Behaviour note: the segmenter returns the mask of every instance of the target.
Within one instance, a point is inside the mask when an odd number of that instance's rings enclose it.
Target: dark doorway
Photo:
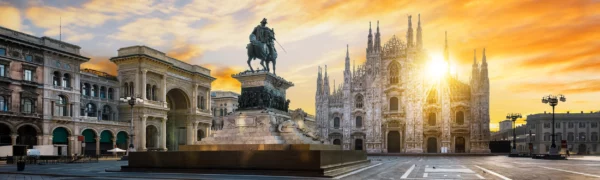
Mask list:
[[[427,144],[427,152],[430,153],[437,153],[437,139],[432,137],[430,137],[429,139],[428,137]]]
[[[399,153],[400,151],[400,133],[397,131],[390,131],[388,134],[388,138],[387,142],[388,148],[388,153]]]
[[[17,144],[22,145],[27,145],[29,149],[30,148],[33,148],[34,145],[37,145],[37,132],[35,128],[29,125],[24,125],[18,129]]]
[[[578,154],[586,154],[586,149],[587,151],[586,146],[585,144],[584,144],[580,144],[578,148]]]
[[[455,142],[455,152],[458,153],[464,153],[465,151],[465,138],[463,137],[456,137]]]
[[[356,139],[355,142],[355,150],[363,150],[363,140],[361,139]]]
[[[340,139],[334,139],[333,142],[334,145],[341,145],[341,143]]]

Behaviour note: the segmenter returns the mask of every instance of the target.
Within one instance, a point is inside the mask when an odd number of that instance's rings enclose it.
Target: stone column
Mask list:
[[[212,115],[212,109],[210,101],[211,102],[210,90],[208,88],[206,91],[205,104],[206,102],[205,106],[209,113]]]
[[[142,99],[147,100],[148,100],[147,98],[146,79],[146,75],[148,70],[142,70]],[[143,147],[145,148],[145,144]]]
[[[163,89],[162,98],[163,103],[164,101],[164,106],[167,107],[167,75],[166,72],[163,76],[163,83],[162,87],[163,85],[162,91]]]
[[[199,94],[198,91],[198,86],[200,85],[196,84],[194,85],[193,96],[193,101],[192,99],[193,104],[192,107],[193,111],[191,112],[195,113],[199,107],[198,106],[198,102],[199,104],[198,99]]]
[[[146,124],[147,116],[142,116],[141,119],[140,136],[138,137],[141,141],[140,146],[142,147],[141,149],[142,151],[146,151],[147,150],[146,143]]]
[[[140,89],[144,89],[144,90],[140,92],[143,92],[145,91],[145,88],[139,88],[141,87],[140,84],[140,72],[137,70],[136,69],[135,77],[134,90],[132,92],[134,93],[129,96],[136,97],[136,95],[140,95],[142,93],[139,93],[140,91]],[[136,93],[136,89],[137,91],[138,93]]]
[[[67,155],[70,156],[74,154],[76,151],[77,153],[77,146],[78,148],[77,143],[78,143],[77,140],[77,136],[70,136],[69,139],[69,141],[67,149]]]
[[[194,136],[193,138],[194,132],[194,126],[193,122],[190,122],[190,120],[188,120],[186,128],[187,133],[186,134],[187,136],[186,141],[186,145],[192,145],[194,141]]]
[[[116,147],[116,139],[114,136],[112,139],[112,148],[111,149],[117,148]],[[113,155],[116,155],[117,152],[113,152]]]
[[[37,145],[44,145],[43,142],[43,136],[41,135],[36,136],[37,138]]]
[[[165,117],[166,118],[162,119],[162,123],[161,128],[162,126],[161,135],[161,139],[160,148],[161,148],[165,151],[167,151],[168,150],[166,146],[166,140],[167,142],[166,136],[167,138],[167,131],[166,133],[167,128],[166,125],[166,121],[169,120]]]
[[[199,123],[197,122],[195,122],[194,125],[194,131],[193,144],[195,144],[200,140],[196,137],[198,137],[198,133],[197,133],[199,128],[198,127]]]
[[[96,155],[100,155],[100,137],[97,137],[95,138],[96,142]]]
[[[12,145],[16,145],[17,143],[17,139],[18,135],[16,134],[12,134],[10,135],[11,139],[11,143]]]

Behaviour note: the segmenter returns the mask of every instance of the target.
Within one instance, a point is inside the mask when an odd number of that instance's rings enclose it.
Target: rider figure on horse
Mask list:
[[[247,46],[248,50],[248,57],[249,55],[248,64],[253,72],[253,70],[250,64],[250,60],[257,58],[261,60],[261,64],[265,70],[270,71],[269,64],[271,61],[273,64],[273,73],[275,73],[275,61],[277,57],[277,53],[274,45],[275,37],[274,30],[267,27],[267,19],[263,18],[259,25],[255,27],[250,36],[250,44]],[[268,63],[265,68],[264,62]]]

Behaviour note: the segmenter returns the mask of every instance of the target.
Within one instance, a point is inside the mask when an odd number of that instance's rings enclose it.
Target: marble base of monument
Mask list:
[[[304,150],[300,151],[290,150],[264,150],[260,151],[250,150],[245,151],[185,151],[163,152],[134,152],[130,154],[128,166],[122,166],[121,171],[146,172],[171,172],[194,173],[207,173],[246,174],[280,175],[289,176],[332,177],[369,165],[370,161],[364,151],[332,150]]]

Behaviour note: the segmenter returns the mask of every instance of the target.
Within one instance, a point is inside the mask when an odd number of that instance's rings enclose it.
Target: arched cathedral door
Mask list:
[[[465,151],[465,138],[463,137],[456,137],[455,142],[455,152],[458,153],[464,153]]]
[[[389,131],[387,141],[388,153],[399,153],[400,151],[400,133],[397,131]]]
[[[427,152],[430,153],[437,153],[437,139],[433,137],[429,137],[431,138],[428,138],[427,143]]]

